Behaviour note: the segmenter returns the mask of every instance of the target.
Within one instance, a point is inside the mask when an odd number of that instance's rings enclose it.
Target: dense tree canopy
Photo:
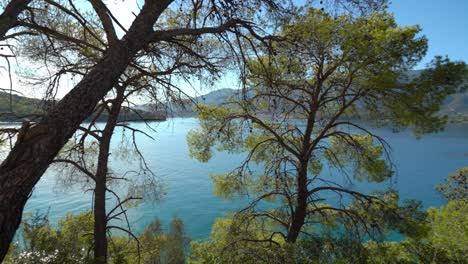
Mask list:
[[[233,217],[234,230],[254,229],[260,236],[248,232],[238,237],[238,242],[253,241],[272,245],[295,241],[302,238],[318,236],[313,226],[338,221],[337,228],[348,228],[362,234],[361,239],[372,237],[389,221],[395,223],[405,218],[403,211],[408,209],[399,208],[391,193],[367,194],[343,186],[346,181],[382,182],[394,175],[385,140],[369,130],[363,121],[391,126],[398,129],[411,127],[416,134],[442,130],[446,119],[437,113],[440,105],[448,94],[454,93],[465,84],[467,69],[463,62],[452,62],[446,58],[436,57],[428,69],[416,76],[408,76],[407,72],[425,55],[428,40],[419,36],[419,27],[399,27],[389,13],[381,12],[357,17],[345,15],[332,16],[320,10],[312,8],[304,10],[284,21],[281,27],[282,41],[275,42],[265,51],[252,46],[252,56],[247,65],[247,83],[241,98],[233,98],[227,107],[199,107],[200,129],[190,132],[188,139],[192,156],[202,161],[210,159],[214,150],[249,153],[244,161],[236,170],[223,174],[212,175],[216,195],[230,199],[240,196],[251,197],[252,203]],[[342,178],[338,180],[324,171],[325,166],[333,168]],[[259,170],[252,163],[260,165]]]

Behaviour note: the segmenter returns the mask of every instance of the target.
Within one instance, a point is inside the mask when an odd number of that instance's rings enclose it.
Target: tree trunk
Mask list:
[[[107,225],[106,214],[106,179],[105,174],[107,174],[107,168],[103,168],[102,166],[108,166],[107,165],[101,165],[100,171],[98,166],[98,172],[96,175],[96,182],[94,194],[94,255],[95,263],[99,264],[107,262],[107,240],[106,229]],[[101,151],[99,154],[99,162],[107,162],[107,157],[103,161],[102,156],[108,156],[108,152],[101,154]],[[101,173],[106,173],[102,176]]]
[[[8,30],[15,26],[17,22],[17,19],[19,15],[27,6],[31,1],[32,0],[11,0],[5,8],[3,13],[0,16],[0,40],[4,38]]]
[[[298,191],[296,202],[295,210],[293,214],[291,224],[287,233],[286,242],[292,243],[296,242],[297,238],[298,238],[303,225],[304,225],[306,216],[308,192],[307,187],[307,160],[305,161],[301,161],[301,164],[299,166],[297,180],[297,193]]]
[[[116,98],[113,101],[112,105],[105,128],[103,129],[102,136],[99,142],[99,146],[98,163],[95,178],[94,207],[94,249],[95,263],[107,263],[107,234],[106,197],[106,187],[108,168],[108,160],[111,140],[119,115],[124,98],[124,89],[119,87]]]
[[[81,124],[92,112],[95,106],[117,82],[120,76],[137,52],[149,43],[149,37],[153,31],[153,25],[164,10],[169,5],[171,1],[153,1],[147,1],[125,36],[115,45],[109,48],[101,61],[37,124],[33,126],[23,126],[19,134],[15,145],[0,167],[0,263],[6,255],[8,248],[21,221],[22,213],[26,202],[31,194],[32,190],[56,155]]]

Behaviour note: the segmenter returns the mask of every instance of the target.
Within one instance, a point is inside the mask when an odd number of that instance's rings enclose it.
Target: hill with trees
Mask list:
[[[0,114],[0,122],[22,122],[25,117],[31,120],[44,114],[46,105],[44,101],[39,99],[26,97],[14,94],[10,97],[10,93],[0,92]],[[119,121],[142,121],[146,120],[157,121],[161,121],[166,119],[166,114],[161,111],[155,111],[139,109],[135,109],[123,106],[122,111],[119,116]],[[104,111],[99,116],[96,121],[101,122],[105,122],[108,118],[108,113]],[[85,122],[93,120],[96,116],[96,112],[94,114],[87,118]],[[14,115],[11,114],[13,111]]]

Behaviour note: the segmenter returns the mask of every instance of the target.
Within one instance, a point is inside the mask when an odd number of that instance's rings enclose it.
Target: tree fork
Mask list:
[[[0,40],[2,40],[5,36],[7,32],[7,31],[16,26],[18,19],[19,14],[26,9],[27,5],[32,1],[30,0],[11,0],[5,8],[3,13],[0,16]]]

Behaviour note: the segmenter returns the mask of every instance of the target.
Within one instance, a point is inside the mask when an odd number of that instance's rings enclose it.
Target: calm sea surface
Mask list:
[[[241,208],[244,202],[228,202],[220,199],[212,194],[212,184],[208,175],[212,173],[222,173],[234,169],[242,160],[243,155],[231,155],[224,153],[217,153],[209,163],[202,163],[189,158],[186,137],[188,131],[198,126],[196,118],[179,118],[156,124],[156,132],[151,132],[142,124],[133,124],[134,126],[151,133],[155,140],[140,136],[137,139],[141,151],[145,156],[148,164],[156,174],[166,193],[160,202],[145,202],[129,210],[129,218],[135,231],[140,231],[157,216],[166,225],[174,215],[184,220],[187,234],[194,239],[204,239],[208,237],[214,220],[227,212]],[[399,190],[402,199],[417,199],[423,201],[424,207],[439,206],[444,202],[434,189],[435,185],[441,182],[450,173],[463,166],[468,166],[468,125],[451,125],[443,133],[427,135],[417,140],[409,132],[395,133],[385,129],[374,129],[375,133],[386,139],[392,148],[391,156],[397,168],[397,175],[393,180],[379,185],[358,183],[356,188],[369,191],[378,188],[384,189],[390,185]],[[90,210],[92,194],[77,186],[64,190],[57,182],[57,177],[62,177],[50,168],[37,185],[26,206],[25,212],[35,212],[48,213],[52,223],[67,213],[75,213]],[[127,162],[116,159],[111,164],[116,172],[136,168],[136,162]],[[121,134],[115,134],[114,149],[120,146]]]

